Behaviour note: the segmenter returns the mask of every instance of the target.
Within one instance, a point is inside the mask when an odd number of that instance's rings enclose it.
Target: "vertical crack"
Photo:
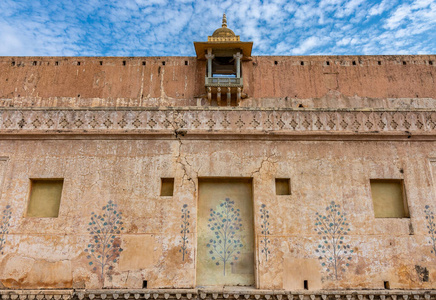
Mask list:
[[[182,180],[180,186],[181,187],[182,186],[184,181],[186,180],[192,184],[194,188],[194,194],[196,194],[197,190],[197,186],[195,180],[190,174],[190,173],[194,172],[198,179],[198,174],[199,170],[195,171],[192,165],[188,160],[186,156],[186,154],[182,156],[182,148],[184,145],[182,139],[183,136],[185,136],[186,132],[185,130],[181,130],[175,127],[173,122],[173,125],[175,137],[178,142],[178,152],[176,156],[176,163],[180,165],[182,169],[183,173]]]

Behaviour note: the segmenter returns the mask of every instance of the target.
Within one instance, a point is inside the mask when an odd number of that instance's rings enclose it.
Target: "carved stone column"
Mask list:
[[[231,106],[231,89],[229,86],[227,89],[227,106]]]
[[[212,53],[212,48],[211,50],[209,47],[208,52],[205,56],[208,62],[208,76],[209,78],[212,77],[212,60],[215,56]]]
[[[212,92],[211,87],[209,87],[207,88],[208,102],[209,106],[211,106],[212,102]]]
[[[219,107],[221,103],[221,87],[218,87],[217,90],[217,101]]]
[[[232,56],[235,58],[236,68],[236,77],[239,78],[241,77],[241,69],[240,65],[241,59],[243,56],[240,52],[238,52]]]

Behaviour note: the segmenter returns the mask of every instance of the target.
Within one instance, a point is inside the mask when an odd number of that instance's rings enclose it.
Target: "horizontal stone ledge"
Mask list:
[[[119,111],[124,112],[164,111],[171,112],[194,111],[198,112],[207,111],[220,111],[224,112],[237,111],[255,111],[278,112],[436,112],[436,108],[374,108],[368,107],[362,108],[340,107],[290,107],[254,107],[232,106],[142,106],[128,107],[122,106],[118,107],[106,106],[67,107],[36,107],[38,106],[28,107],[1,106],[0,111],[49,111],[53,112],[60,111],[100,111],[115,112]],[[436,100],[432,98],[427,98],[430,100]]]
[[[291,134],[295,133],[346,134],[360,134],[364,133],[375,134],[393,133],[436,134],[436,111],[430,110],[418,111],[410,110],[406,111],[338,110],[331,111],[327,110],[220,110],[115,110],[42,110],[0,109],[0,134],[35,133],[96,133],[106,134],[111,133],[128,134],[133,132],[152,133],[178,132],[183,133],[184,131],[202,133],[266,134],[282,133]]]
[[[209,300],[220,299],[233,299],[276,300],[432,300],[436,299],[436,290],[334,290],[312,291],[294,291],[272,290],[258,290],[250,288],[244,289],[240,287],[237,290],[228,287],[217,290],[211,289],[115,289],[93,290],[0,290],[1,299],[20,300],[63,300],[76,299],[81,300],[106,299],[110,300],[115,299],[125,300],[150,299],[205,299]]]
[[[314,141],[340,142],[365,141],[416,142],[432,142],[436,141],[436,133],[380,133],[376,134],[360,133],[315,133],[311,132],[305,133],[276,133],[272,134],[252,133],[235,133],[187,132],[182,136],[166,132],[125,132],[121,133],[113,132],[107,132],[103,133],[99,132],[64,132],[60,131],[54,132],[9,132],[7,133],[0,131],[0,140],[101,140],[121,140],[125,141],[134,140],[151,140],[174,141],[266,141],[281,142]]]

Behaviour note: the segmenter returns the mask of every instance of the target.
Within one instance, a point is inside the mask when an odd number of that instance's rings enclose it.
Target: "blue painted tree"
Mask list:
[[[88,252],[87,258],[90,260],[89,265],[94,265],[93,271],[99,272],[102,286],[104,286],[105,269],[107,266],[109,271],[113,269],[113,264],[117,262],[120,254],[123,250],[121,247],[120,235],[122,230],[123,230],[122,213],[117,210],[117,205],[110,200],[107,205],[103,206],[101,214],[93,213],[92,211],[88,229],[91,236],[91,240],[84,252]]]
[[[211,249],[209,252],[212,260],[216,261],[216,265],[223,264],[223,275],[226,276],[226,265],[228,262],[231,266],[235,260],[238,260],[238,256],[243,245],[239,236],[239,235],[242,230],[242,225],[240,215],[240,210],[234,208],[234,201],[231,201],[227,198],[214,209],[210,209],[210,216],[208,226],[214,234],[214,238],[209,241],[207,247]]]
[[[10,221],[12,213],[12,209],[10,205],[7,205],[3,211],[2,213],[2,217],[0,225],[0,254],[3,255],[3,251],[6,241],[6,237],[9,232]]]
[[[326,271],[332,275],[337,280],[339,277],[339,272],[345,272],[345,268],[349,266],[348,262],[352,259],[351,255],[354,251],[350,249],[350,246],[344,242],[344,238],[348,233],[350,231],[348,223],[344,213],[340,211],[340,205],[332,201],[329,206],[326,207],[326,214],[324,215],[316,213],[315,231],[322,237],[322,241],[318,246],[315,252],[319,253],[319,260],[321,261],[321,265],[326,268]]]
[[[264,253],[265,257],[265,261],[268,261],[268,256],[270,253],[269,247],[270,241],[269,237],[270,233],[269,228],[269,220],[268,222],[269,216],[269,211],[266,209],[266,205],[262,203],[260,211],[261,215],[261,227],[262,231],[261,232],[262,236],[261,240],[262,248],[261,252]]]
[[[428,205],[426,205],[424,211],[426,215],[427,225],[428,232],[430,236],[430,242],[429,242],[432,246],[431,254],[432,253],[436,255],[436,225],[434,221],[434,215],[433,211],[430,210]]]
[[[182,218],[181,230],[182,238],[181,243],[182,243],[181,247],[179,251],[180,252],[182,253],[182,261],[184,261],[185,255],[187,252],[188,237],[187,235],[190,231],[189,232],[189,227],[190,223],[189,222],[190,216],[190,212],[188,209],[188,205],[184,203],[182,210],[181,209],[182,213],[181,219]]]

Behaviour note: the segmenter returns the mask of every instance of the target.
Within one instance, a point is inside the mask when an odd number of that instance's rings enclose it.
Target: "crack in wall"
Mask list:
[[[183,174],[180,186],[181,187],[183,186],[183,182],[186,180],[192,184],[194,188],[194,196],[197,191],[197,186],[194,177],[189,175],[189,168],[192,173],[193,171],[198,179],[198,174],[200,167],[196,172],[193,168],[192,164],[187,160],[186,153],[183,157],[182,153],[182,149],[183,145],[182,138],[187,132],[186,130],[182,130],[178,127],[178,123],[176,122],[177,114],[173,114],[174,118],[172,124],[173,130],[174,128],[174,133],[175,137],[178,142],[178,152],[176,158],[176,163],[180,164],[181,168],[182,168]]]
[[[250,173],[250,176],[253,177],[254,177],[254,174],[259,173],[261,173],[260,172],[264,166],[265,163],[269,163],[273,165],[277,163],[278,161],[272,159],[276,157],[276,154],[273,153],[268,156],[264,157],[261,162],[259,167],[257,169]]]

